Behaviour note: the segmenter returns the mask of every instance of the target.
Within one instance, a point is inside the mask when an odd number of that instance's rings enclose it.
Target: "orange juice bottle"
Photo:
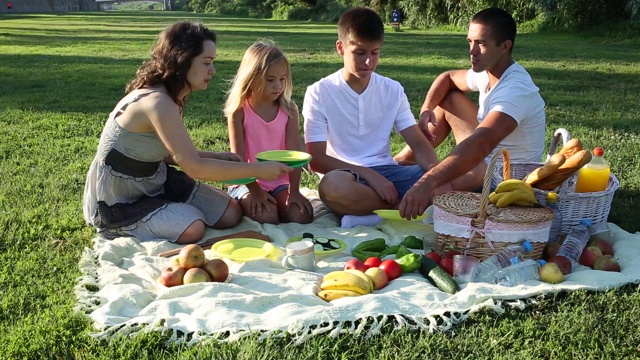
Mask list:
[[[603,157],[604,151],[600,146],[593,149],[593,157],[591,161],[580,169],[579,169],[575,192],[579,193],[604,191],[607,187],[610,175],[610,167],[607,161]]]

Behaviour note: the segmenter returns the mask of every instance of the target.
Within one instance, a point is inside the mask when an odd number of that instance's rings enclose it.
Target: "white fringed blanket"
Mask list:
[[[345,298],[328,303],[315,296],[323,274],[342,268],[344,262],[351,258],[351,249],[361,241],[383,236],[389,245],[401,242],[407,234],[421,236],[425,231],[425,224],[402,221],[383,221],[375,227],[340,228],[336,217],[322,208],[318,200],[313,199],[317,219],[311,224],[261,225],[245,218],[237,227],[223,231],[208,230],[204,239],[245,230],[255,230],[270,236],[276,246],[283,248],[288,239],[306,232],[342,240],[349,246],[346,250],[330,256],[317,258],[318,273],[283,269],[278,263],[268,260],[238,263],[226,260],[231,272],[228,283],[203,283],[167,288],[156,282],[161,270],[170,260],[156,255],[180,247],[165,241],[140,242],[133,238],[119,238],[111,241],[96,236],[93,249],[86,249],[79,265],[82,272],[76,287],[77,310],[86,314],[93,322],[96,330],[93,335],[99,338],[130,334],[140,331],[170,331],[173,341],[187,341],[191,343],[214,338],[230,341],[258,331],[262,336],[291,334],[299,343],[317,334],[335,335],[346,332],[369,336],[377,334],[385,323],[392,322],[398,327],[405,326],[428,331],[445,330],[467,318],[470,313],[486,307],[500,312],[502,300],[516,300],[564,290],[605,290],[640,281],[640,234],[630,234],[610,223],[615,252],[622,269],[621,273],[595,271],[581,266],[567,277],[567,282],[555,285],[534,281],[512,288],[482,283],[463,285],[461,291],[454,295],[448,295],[434,287],[418,273],[405,275],[391,282],[383,289],[365,296]],[[212,257],[212,253],[206,250],[207,257]]]

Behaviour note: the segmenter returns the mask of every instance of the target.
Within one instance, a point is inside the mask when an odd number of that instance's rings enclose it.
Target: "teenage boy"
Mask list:
[[[375,73],[384,37],[384,26],[380,17],[372,9],[356,6],[341,15],[338,24],[337,52],[343,59],[343,68],[308,87],[305,96],[302,110],[307,151],[314,157],[311,166],[314,171],[324,174],[319,185],[319,195],[327,206],[340,215],[367,215],[378,209],[395,208],[408,189],[424,175],[424,170],[437,162],[437,156],[426,138],[417,125],[403,88],[398,82]],[[395,129],[415,152],[416,165],[400,167],[390,154],[390,134]]]
[[[545,105],[537,87],[525,69],[513,60],[512,51],[516,34],[516,23],[510,14],[500,8],[488,8],[477,13],[470,22],[467,37],[471,62],[471,70],[454,70],[443,73],[433,82],[422,105],[419,124],[435,148],[452,132],[457,144],[448,156],[424,175],[407,193],[398,208],[403,217],[412,217],[422,213],[431,202],[435,190],[445,184],[450,184],[454,190],[471,191],[476,190],[482,186],[487,163],[495,151],[505,148],[509,150],[511,162],[541,162],[545,142]],[[394,158],[401,163],[411,163],[414,159],[415,150],[405,148]],[[479,105],[474,103],[465,93],[474,91],[479,92]]]

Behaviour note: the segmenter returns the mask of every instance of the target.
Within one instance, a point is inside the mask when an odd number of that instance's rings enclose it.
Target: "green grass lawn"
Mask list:
[[[260,341],[252,336],[233,343],[213,343],[191,347],[166,344],[166,337],[157,332],[107,342],[91,339],[92,324],[86,317],[75,312],[74,282],[80,274],[77,264],[84,247],[92,247],[93,230],[82,221],[81,199],[86,171],[94,155],[100,133],[109,112],[124,93],[124,87],[144,59],[160,30],[177,19],[199,19],[219,32],[217,77],[206,92],[195,93],[185,109],[185,122],[199,149],[228,151],[228,140],[221,108],[229,81],[236,71],[243,51],[258,37],[274,39],[291,59],[294,83],[294,99],[301,108],[305,87],[341,67],[341,59],[335,52],[336,28],[330,24],[260,20],[165,12],[106,12],[58,14],[16,14],[0,16],[0,299],[0,359],[114,359],[306,359],[543,358],[640,358],[640,290],[637,284],[602,293],[563,293],[538,299],[523,309],[508,309],[501,314],[483,310],[446,333],[415,332],[387,327],[382,336],[366,339],[343,334],[335,339],[322,335],[296,347],[288,336]],[[615,42],[605,37],[586,37],[574,34],[524,34],[517,37],[513,56],[530,71],[547,104],[548,138],[557,127],[566,127],[589,147],[602,146],[622,186],[616,193],[609,220],[632,232],[640,231],[640,65],[640,45],[638,41]],[[407,30],[387,33],[378,72],[402,82],[416,115],[431,81],[444,69],[469,67],[465,33]],[[303,185],[314,187],[318,182],[305,174]],[[450,150],[451,142],[437,151],[442,158]],[[394,135],[393,150],[399,150],[403,143]]]

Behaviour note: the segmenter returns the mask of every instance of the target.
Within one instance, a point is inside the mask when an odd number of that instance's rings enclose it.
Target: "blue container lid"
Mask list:
[[[531,252],[533,248],[531,243],[530,242],[525,240],[522,244],[526,252],[527,253]]]
[[[541,266],[546,264],[547,262],[544,260],[538,260],[538,262],[539,262]]]

